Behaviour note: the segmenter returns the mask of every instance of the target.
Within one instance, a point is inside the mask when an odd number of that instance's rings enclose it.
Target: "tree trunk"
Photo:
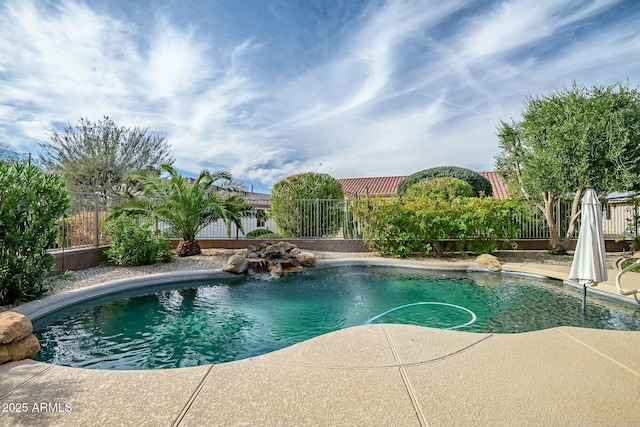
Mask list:
[[[565,250],[569,248],[568,247],[570,240],[574,238],[576,228],[579,217],[581,210],[581,199],[584,192],[584,188],[578,188],[575,195],[572,203],[571,212],[571,217],[566,234],[563,241],[563,247]]]
[[[543,213],[544,213],[550,232],[550,252],[558,255],[562,255],[567,253],[566,249],[563,244],[554,216],[554,197],[548,193],[550,192],[544,192],[543,195],[545,205]]]
[[[201,253],[201,249],[197,241],[194,240],[192,241],[181,240],[178,245],[176,250],[178,257],[183,257],[197,255]]]

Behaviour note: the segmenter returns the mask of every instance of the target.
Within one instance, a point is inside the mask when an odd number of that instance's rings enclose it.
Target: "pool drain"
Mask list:
[[[422,305],[440,305],[447,306],[459,309],[467,312],[471,315],[471,319],[469,322],[444,329],[449,329],[449,330],[461,328],[468,326],[474,323],[478,319],[474,312],[464,307],[453,304],[440,302],[418,302],[395,307],[386,311],[372,318],[365,322],[365,324],[369,324],[375,320],[384,316],[392,312],[405,308],[413,306]]]

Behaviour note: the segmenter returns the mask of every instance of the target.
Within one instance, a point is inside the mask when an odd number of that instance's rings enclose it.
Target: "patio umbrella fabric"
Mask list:
[[[606,256],[602,223],[602,212],[601,205],[594,190],[588,189],[582,199],[581,222],[578,239],[569,276],[570,279],[576,279],[581,283],[593,284],[605,281],[607,280]]]
[[[589,188],[584,195],[582,201],[581,222],[580,229],[573,260],[569,275],[569,279],[576,279],[579,283],[583,284],[583,311],[585,306],[586,292],[586,286],[593,285],[607,280],[606,256],[602,223],[602,212],[601,205],[594,190]]]

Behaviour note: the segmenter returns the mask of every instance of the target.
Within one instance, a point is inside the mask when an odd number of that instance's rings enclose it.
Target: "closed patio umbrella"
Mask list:
[[[594,190],[589,188],[585,193],[582,199],[581,222],[578,239],[571,268],[568,278],[577,280],[583,287],[582,309],[584,313],[586,306],[586,287],[596,285],[596,284],[607,280],[606,256],[602,223],[602,212],[601,205]]]

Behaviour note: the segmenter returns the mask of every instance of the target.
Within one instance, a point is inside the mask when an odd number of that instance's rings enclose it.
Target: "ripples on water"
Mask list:
[[[276,350],[328,332],[365,323],[375,316],[395,307],[415,302],[432,301],[460,305],[474,312],[479,320],[462,330],[476,332],[523,332],[564,325],[609,329],[640,330],[640,309],[589,296],[586,314],[581,313],[580,292],[562,286],[561,282],[497,274],[448,272],[369,267],[342,267],[315,271],[268,281],[237,279],[217,284],[183,283],[180,289],[161,288],[148,295],[131,297],[70,310],[57,319],[49,318],[35,322],[35,329],[43,348],[36,358],[53,363],[71,366],[106,369],[144,369],[181,367],[238,360]],[[418,305],[395,311],[378,319],[373,323],[403,323],[442,328],[447,328],[469,322],[469,313],[449,306],[437,305]]]

